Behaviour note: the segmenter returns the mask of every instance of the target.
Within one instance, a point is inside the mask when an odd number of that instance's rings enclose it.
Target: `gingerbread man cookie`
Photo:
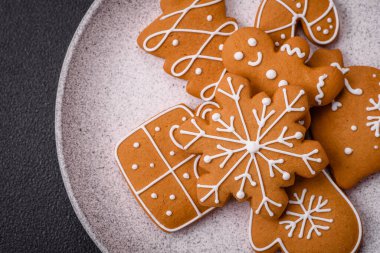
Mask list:
[[[341,93],[331,105],[320,108],[316,108],[313,112],[312,132],[313,138],[321,142],[329,157],[333,175],[338,185],[344,189],[348,189],[356,185],[359,181],[372,174],[380,171],[380,70],[370,67],[361,66],[349,67],[343,67],[343,61],[339,51],[335,52],[336,58],[332,58],[324,57],[328,54],[326,50],[319,50],[309,62],[310,65],[326,64],[327,62],[341,70],[345,78],[345,87]]]
[[[250,234],[251,244],[256,252],[275,252],[298,253],[321,252],[327,253],[348,252],[354,253],[358,251],[362,237],[362,228],[360,218],[352,204],[345,195],[333,181],[325,171],[314,178],[310,179],[297,178],[294,186],[286,189],[289,197],[289,202],[286,210],[279,220],[271,220],[255,215],[253,209],[251,212]]]
[[[274,44],[271,38],[264,32],[256,28],[241,28],[226,40],[222,55],[224,63],[228,72],[242,76],[249,79],[254,92],[264,91],[271,96],[276,91],[278,87],[290,86],[299,86],[305,90],[308,96],[310,106],[322,106],[331,103],[341,90],[344,84],[342,73],[334,67],[328,65],[316,67],[309,67],[305,63],[309,55],[309,46],[305,40],[299,37],[291,38],[282,46],[279,51],[275,51]]]
[[[275,46],[280,47],[285,41],[285,40],[296,35],[297,24],[301,23],[304,32],[308,39],[314,43],[324,45],[331,43],[338,36],[339,26],[338,14],[333,0],[263,0],[256,15],[255,23],[255,27],[262,29],[270,35],[275,42]]]
[[[154,117],[142,125],[132,132],[117,145],[116,152],[116,156],[120,169],[124,176],[132,192],[144,210],[155,223],[163,230],[167,232],[174,232],[190,224],[203,216],[212,209],[199,204],[197,197],[196,181],[198,176],[197,171],[194,169],[197,164],[196,156],[187,154],[182,150],[177,148],[169,139],[170,129],[173,124],[178,124],[194,116],[192,112],[185,106],[179,105],[164,112]],[[198,113],[203,113],[201,108]]]
[[[198,197],[200,203],[206,206],[223,206],[232,194],[239,201],[250,200],[255,213],[270,216],[278,217],[286,207],[287,197],[283,188],[294,184],[294,173],[304,177],[313,177],[327,165],[328,161],[323,149],[318,142],[304,140],[306,128],[298,122],[309,114],[306,92],[298,87],[287,86],[277,89],[271,98],[262,92],[252,97],[252,93],[248,80],[235,75],[227,74],[216,91],[215,101],[219,108],[210,108],[205,120],[199,117],[190,118],[181,125],[174,125],[171,130],[171,140],[180,148],[192,154],[202,155],[199,162],[201,172],[197,183]]]
[[[169,74],[176,77],[188,80],[187,91],[191,94],[206,101],[213,99],[214,93],[216,88],[226,72],[222,62],[221,53],[223,49],[223,44],[227,37],[237,30],[238,26],[234,19],[226,17],[225,3],[224,0],[162,0],[161,3],[163,14],[152,23],[142,32],[138,38],[138,43],[141,48],[154,55],[165,59],[164,69]]]

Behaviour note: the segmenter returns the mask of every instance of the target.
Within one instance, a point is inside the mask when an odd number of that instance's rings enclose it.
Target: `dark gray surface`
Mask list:
[[[77,26],[92,2],[91,0],[16,0],[0,0],[0,7],[0,170],[0,252],[97,252],[97,248],[86,233],[75,215],[65,191],[59,170],[56,153],[54,131],[54,115],[56,92],[59,75],[65,53]]]

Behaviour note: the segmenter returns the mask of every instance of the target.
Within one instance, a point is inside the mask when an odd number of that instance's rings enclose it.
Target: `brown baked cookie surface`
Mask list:
[[[119,143],[116,149],[116,156],[120,169],[124,176],[132,192],[149,217],[163,230],[167,232],[174,232],[190,224],[201,217],[212,209],[200,205],[197,199],[197,190],[196,185],[197,177],[197,173],[194,169],[196,159],[196,155],[190,155],[179,149],[170,141],[170,129],[172,125],[185,121],[193,116],[193,112],[183,105],[178,105],[154,117],[143,124],[131,133]]]
[[[208,206],[223,206],[232,195],[239,201],[249,201],[256,214],[272,217],[277,217],[281,215],[287,204],[287,196],[282,188],[294,184],[294,174],[309,178],[314,176],[328,164],[327,158],[319,142],[304,140],[306,128],[298,122],[309,114],[307,97],[304,90],[297,87],[289,86],[278,88],[271,97],[262,92],[253,96],[248,80],[232,74],[227,74],[217,90],[214,100],[218,107],[209,109],[205,118],[196,117],[190,118],[181,125],[173,125],[172,130],[172,141],[180,148],[191,154],[201,155],[199,164],[200,168],[200,177],[197,183],[198,198],[201,204]]]
[[[223,45],[227,37],[231,35],[238,27],[235,19],[226,17],[226,10],[224,0],[161,0],[161,6],[163,14],[142,31],[137,40],[140,47],[147,52],[154,55],[165,59],[164,70],[171,75],[189,81],[187,85],[187,91],[192,95],[200,98],[206,101],[213,99],[214,93],[216,88],[226,72],[222,62],[221,53],[223,49]]]
[[[314,178],[310,179],[297,178],[295,184],[291,187],[287,188],[287,193],[289,198],[289,202],[286,210],[279,220],[269,219],[255,215],[252,209],[251,214],[250,232],[251,244],[256,252],[274,253],[279,251],[289,253],[307,253],[311,252],[318,253],[357,252],[362,238],[362,228],[360,218],[352,204],[345,195],[333,181],[325,171]]]
[[[334,177],[338,185],[344,189],[348,189],[356,185],[359,181],[372,174],[380,171],[380,70],[375,68],[362,66],[348,67],[343,67],[343,62],[341,54],[336,50],[336,57],[325,57],[327,50],[320,50],[309,62],[310,65],[316,65],[329,63],[339,69],[344,73],[345,81],[345,87],[332,104],[321,108],[316,108],[313,110],[312,125],[311,129],[314,139],[318,140],[324,147],[330,159],[330,163]]]
[[[330,0],[262,0],[255,19],[255,27],[262,29],[271,36],[275,43],[276,48],[277,47],[281,46],[288,38],[296,36],[297,23],[301,23],[304,32],[308,39],[314,43],[324,45],[331,43],[336,39],[339,29],[339,23],[338,14],[334,2]]]
[[[334,98],[339,94],[344,85],[344,81],[342,73],[337,69],[329,65],[314,67],[307,66],[305,62],[309,55],[310,49],[308,43],[303,39],[299,37],[291,38],[282,45],[278,51],[275,50],[274,43],[270,36],[264,32],[256,28],[247,28],[241,28],[227,39],[223,51],[223,61],[228,72],[242,76],[249,79],[254,93],[263,91],[271,96],[279,87],[292,86],[298,86],[305,90],[308,96],[310,106],[322,106],[331,103]]]

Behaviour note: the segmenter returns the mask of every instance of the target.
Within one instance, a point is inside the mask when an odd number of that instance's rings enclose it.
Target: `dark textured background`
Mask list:
[[[91,4],[92,0],[0,0],[0,7],[0,196],[0,252],[97,252],[97,248],[86,233],[75,215],[65,191],[59,169],[56,153],[54,130],[54,115],[56,92],[60,71],[67,48],[80,21]]]

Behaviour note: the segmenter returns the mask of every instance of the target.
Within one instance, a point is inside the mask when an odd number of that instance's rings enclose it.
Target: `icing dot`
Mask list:
[[[220,44],[218,48],[221,52],[222,51],[224,46],[223,44]]]
[[[271,69],[266,72],[266,77],[271,80],[275,79],[277,76],[277,72],[275,70]]]
[[[137,164],[133,164],[132,167],[133,171],[134,170],[138,169],[138,165]]]
[[[216,122],[217,121],[220,119],[221,115],[218,113],[214,113],[212,116],[212,120]]]
[[[344,153],[347,155],[351,155],[353,153],[353,149],[348,147],[347,146],[344,150]]]
[[[155,164],[154,163],[150,163],[149,167],[150,165],[150,168],[154,168],[155,166]]]
[[[186,117],[182,117],[182,121],[186,121],[188,119]]]
[[[305,123],[305,121],[303,120],[301,120],[297,122],[299,123],[299,124],[303,126]]]
[[[242,191],[238,191],[236,195],[237,198],[239,199],[243,199],[245,197],[245,193]]]
[[[174,194],[172,194],[169,196],[170,200],[175,200],[175,198],[176,198]]]
[[[288,172],[284,172],[282,176],[282,179],[287,181],[288,180],[290,179],[290,174]]]
[[[303,138],[303,136],[302,132],[298,132],[295,134],[295,138],[299,140]]]
[[[323,35],[324,33],[325,35],[329,34],[329,30],[328,29],[324,29],[323,31]]]
[[[377,146],[376,144],[374,147],[375,150],[378,150],[379,148],[378,144]]]
[[[207,154],[204,158],[204,162],[206,163],[210,163],[211,161],[211,157],[208,155]]]
[[[282,34],[280,35],[281,39],[285,39],[286,37],[286,35],[284,34]]]
[[[317,26],[317,31],[321,31],[322,30],[321,26]]]
[[[160,131],[160,127],[155,127],[155,131],[158,132]]]
[[[207,21],[212,21],[213,20],[213,16],[212,15],[208,15],[207,17]]]
[[[239,51],[240,52],[236,52],[234,55],[234,59],[238,61],[240,61],[244,58],[244,54],[243,53]]]
[[[332,25],[330,25],[329,28],[332,29],[335,27]]]
[[[327,21],[328,23],[332,23],[332,18],[328,18]]]
[[[296,5],[296,6],[298,9],[301,8],[302,4],[301,6],[301,3],[298,2]]]
[[[152,199],[157,199],[157,197],[158,197],[156,193],[152,193],[151,196]]]
[[[289,83],[285,80],[281,80],[278,84],[278,87],[287,86],[288,84]]]
[[[375,78],[378,76],[375,74],[373,74],[372,77]]]
[[[196,68],[195,71],[196,76],[197,75],[201,75],[202,73],[202,69],[200,68]]]
[[[174,151],[170,151],[169,155],[170,153],[170,156],[174,156],[175,154],[175,152]]]
[[[275,46],[278,46],[276,47],[280,46],[280,43],[276,41],[275,44]]]
[[[190,177],[191,176],[187,173],[184,173],[183,176],[184,179],[189,179]]]
[[[179,41],[176,39],[175,38],[172,42],[173,47],[174,46],[178,46],[179,45]]]
[[[262,100],[262,104],[267,106],[268,105],[272,104],[271,103],[271,99],[269,98],[263,98]]]
[[[257,43],[256,39],[252,38],[249,38],[248,41],[248,45],[252,47],[256,46],[257,44]]]
[[[137,142],[136,141],[133,145],[134,148],[139,148],[140,144]]]
[[[166,210],[166,214],[167,216],[171,216],[172,215],[172,211],[168,210],[167,212]]]
[[[357,131],[358,127],[356,125],[352,125],[351,128],[352,131]]]

